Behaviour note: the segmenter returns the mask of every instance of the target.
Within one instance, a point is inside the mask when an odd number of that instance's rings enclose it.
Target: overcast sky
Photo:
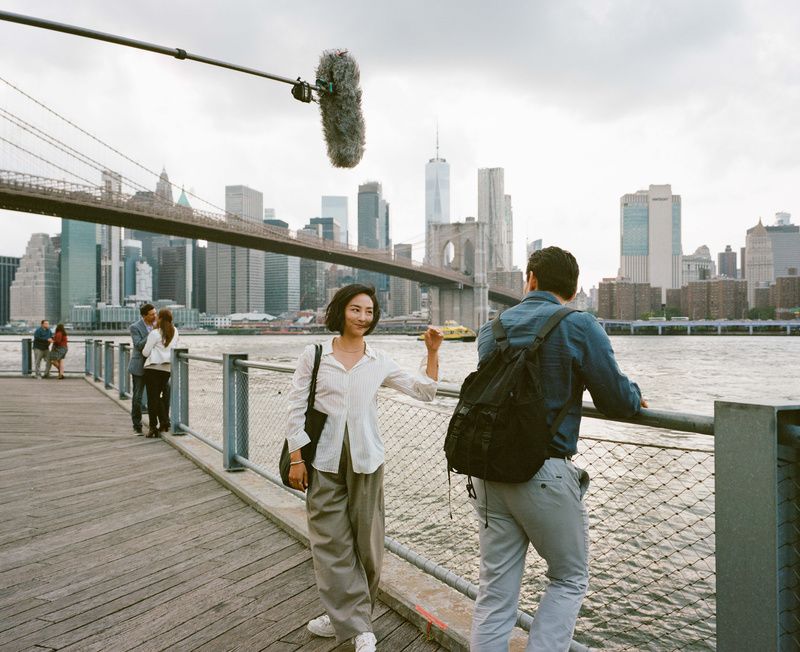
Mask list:
[[[367,180],[379,180],[391,205],[393,242],[421,241],[424,228],[424,165],[434,154],[435,126],[438,119],[441,155],[451,164],[452,220],[477,214],[477,168],[502,166],[514,211],[514,262],[524,268],[526,240],[538,239],[570,249],[578,257],[586,290],[619,267],[619,196],[658,183],[670,183],[683,202],[683,252],[690,253],[705,243],[714,255],[726,245],[744,246],[745,231],[761,217],[771,224],[777,211],[788,211],[800,220],[800,2],[669,0],[506,1],[300,2],[296,0],[205,2],[139,0],[135,3],[31,0],[0,2],[0,8],[157,43],[287,76],[311,79],[322,49],[348,48],[361,67],[367,147],[363,162],[353,170],[333,169],[328,162],[316,107],[293,101],[287,85],[118,46],[0,21],[0,74],[151,169],[165,166],[173,181],[222,206],[225,184],[244,184],[264,192],[264,203],[297,229],[319,213],[321,194],[350,196],[350,230],[355,234],[357,185]],[[21,256],[32,231],[59,232],[59,220],[0,211],[0,255]],[[2,87],[0,107],[11,101],[9,89]]]

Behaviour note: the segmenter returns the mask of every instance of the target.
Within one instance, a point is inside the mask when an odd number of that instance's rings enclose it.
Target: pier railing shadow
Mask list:
[[[716,401],[713,416],[647,410],[633,420],[608,420],[586,401],[580,449],[573,462],[590,472],[591,482],[587,502],[590,518],[590,589],[579,618],[575,638],[586,645],[617,649],[797,649],[800,645],[800,480],[798,465],[800,445],[800,405],[767,405]],[[380,390],[379,418],[386,449],[386,548],[474,599],[478,577],[478,524],[459,475],[450,486],[441,444],[459,388],[441,385],[434,404],[421,404],[389,390]],[[173,433],[193,435],[221,452],[227,471],[247,468],[280,485],[276,461],[284,438],[292,367],[249,360],[246,354],[228,354],[218,357],[192,355],[183,348],[172,355],[171,416]],[[128,345],[86,340],[85,374],[129,397],[127,373]],[[531,551],[523,584],[518,624],[529,629],[546,576],[542,561]],[[594,419],[616,422],[610,434],[592,434]]]

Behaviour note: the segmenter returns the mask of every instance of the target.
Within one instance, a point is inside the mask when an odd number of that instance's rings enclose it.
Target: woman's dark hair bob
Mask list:
[[[345,310],[352,299],[358,295],[364,294],[370,297],[373,303],[373,319],[365,335],[369,335],[377,325],[380,319],[380,308],[374,287],[360,284],[351,284],[339,289],[334,296],[326,309],[325,324],[329,331],[334,332],[338,332],[341,336],[344,332],[345,322]]]

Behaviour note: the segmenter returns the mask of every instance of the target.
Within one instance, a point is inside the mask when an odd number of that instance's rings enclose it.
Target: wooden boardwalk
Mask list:
[[[0,379],[0,650],[150,651],[163,650],[248,650],[293,651],[352,650],[352,646],[314,637],[304,629],[307,620],[321,613],[309,551],[162,441],[133,436],[126,413],[82,380]],[[379,650],[412,652],[442,649],[381,603],[376,607],[374,624]]]

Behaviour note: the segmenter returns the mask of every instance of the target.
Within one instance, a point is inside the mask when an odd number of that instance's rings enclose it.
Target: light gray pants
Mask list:
[[[41,373],[40,368],[42,362],[44,361],[45,367],[44,371],[45,375],[49,375],[50,368],[49,361],[49,356],[50,352],[49,349],[39,349],[33,348],[34,356],[35,377],[39,377]]]
[[[373,631],[371,614],[377,597],[384,550],[384,519],[383,464],[372,474],[353,473],[350,457],[348,433],[345,432],[344,444],[338,473],[327,473],[311,468],[312,478],[307,497],[307,518],[312,557],[321,602],[336,632],[337,642],[343,642],[361,633]]]
[[[480,534],[480,577],[471,635],[471,651],[476,652],[507,652],[510,633],[515,623],[521,582],[529,542],[547,564],[547,585],[538,606],[526,648],[528,652],[564,652],[569,649],[579,609],[588,588],[588,517],[582,499],[589,482],[589,475],[566,460],[550,458],[530,481],[523,483],[486,482],[473,478],[477,499],[473,501],[478,515]],[[485,527],[488,500],[488,528]]]

